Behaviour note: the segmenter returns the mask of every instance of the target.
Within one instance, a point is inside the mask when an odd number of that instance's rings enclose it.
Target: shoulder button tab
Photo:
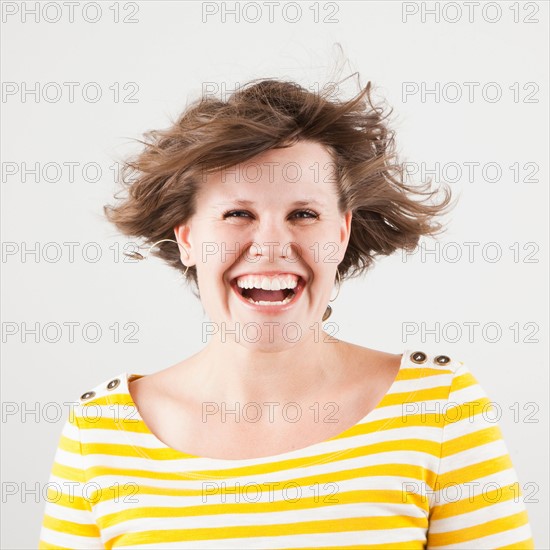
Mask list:
[[[411,361],[417,364],[423,364],[427,359],[427,355],[424,353],[420,351],[415,351],[417,352],[413,352],[410,356]]]
[[[83,400],[87,400],[92,398],[96,395],[94,391],[89,391],[81,395],[80,399]]]
[[[120,379],[117,378],[112,380],[106,385],[107,390],[112,390],[119,386],[120,382]]]

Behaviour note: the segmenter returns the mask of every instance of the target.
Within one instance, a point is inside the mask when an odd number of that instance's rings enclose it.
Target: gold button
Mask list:
[[[410,359],[416,364],[420,364],[424,363],[427,359],[427,355],[420,351],[416,351],[418,352],[415,352],[410,355]]]
[[[434,362],[439,365],[444,365],[448,364],[451,360],[448,356],[444,355],[440,355],[434,358]]]
[[[86,400],[91,398],[95,396],[95,392],[94,391],[90,391],[81,395],[80,399],[82,400]]]
[[[120,380],[118,379],[113,379],[107,384],[107,388],[108,390],[112,390],[116,388],[120,384]]]

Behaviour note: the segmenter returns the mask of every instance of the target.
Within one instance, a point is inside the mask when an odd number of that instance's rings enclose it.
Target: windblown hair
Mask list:
[[[168,129],[145,131],[144,149],[134,158],[124,161],[121,172],[123,189],[128,191],[126,199],[117,206],[104,205],[104,213],[122,234],[143,239],[150,245],[162,239],[174,239],[174,228],[195,215],[197,191],[206,184],[205,174],[239,164],[269,149],[288,147],[300,140],[309,140],[325,146],[334,163],[339,212],[352,211],[351,233],[344,259],[338,267],[342,280],[356,276],[369,269],[376,255],[389,255],[399,249],[414,250],[421,236],[438,234],[443,226],[432,218],[443,213],[450,202],[451,192],[447,186],[440,205],[413,200],[412,195],[431,197],[438,192],[424,190],[432,184],[428,181],[417,189],[406,184],[406,170],[395,154],[394,132],[388,128],[383,108],[372,105],[370,81],[353,99],[345,101],[330,97],[335,87],[322,93],[312,92],[293,82],[274,79],[256,79],[239,88],[225,101],[206,95],[192,103]],[[177,243],[163,241],[150,252],[183,273],[184,268]],[[196,267],[191,266],[184,277],[198,286]]]

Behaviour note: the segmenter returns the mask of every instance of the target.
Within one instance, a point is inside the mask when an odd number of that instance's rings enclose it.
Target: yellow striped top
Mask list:
[[[364,418],[335,437],[301,449],[261,458],[247,459],[213,459],[186,454],[168,447],[147,428],[128,391],[128,381],[143,375],[123,373],[86,393],[65,422],[53,463],[39,542],[39,549],[63,548],[78,549],[118,548],[193,549],[445,549],[534,549],[534,542],[518,479],[487,395],[464,363],[453,359],[447,362],[427,353],[404,350],[398,374],[384,398]]]

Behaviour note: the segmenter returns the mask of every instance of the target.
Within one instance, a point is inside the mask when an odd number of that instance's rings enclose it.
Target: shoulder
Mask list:
[[[123,372],[106,379],[94,386],[82,389],[77,397],[80,408],[96,406],[100,406],[124,402],[130,403],[131,399],[128,390],[128,382],[134,378],[142,375],[132,374]]]
[[[94,386],[83,387],[71,401],[71,407],[62,431],[61,446],[64,450],[83,455],[93,452],[93,445],[98,444],[108,444],[114,442],[123,422],[123,429],[128,429],[128,422],[139,422],[139,419],[134,418],[134,404],[127,390],[128,380],[137,375],[123,372],[102,381]]]
[[[393,354],[378,350],[363,347],[348,343],[347,348],[347,356],[359,356],[362,362],[372,363],[384,367],[395,367],[402,371],[409,370],[409,371],[417,370],[418,376],[427,376],[446,373],[454,374],[466,369],[464,362],[459,359],[456,355],[447,353],[443,351],[434,351],[424,348],[405,348],[401,354]],[[414,374],[410,371],[410,376]]]
[[[463,387],[477,385],[477,381],[466,364],[458,354],[441,351],[432,350],[425,348],[412,348],[404,350],[402,360],[400,375],[402,379],[409,380],[415,379],[424,386],[430,386],[440,388],[446,387],[449,393]]]
[[[404,349],[402,363],[405,368],[420,368],[429,371],[434,370],[437,372],[446,372],[455,374],[466,369],[464,362],[456,355],[444,352],[438,352],[423,348],[418,349]]]
[[[128,381],[139,375],[123,372],[102,381],[96,385],[88,388],[84,387],[72,402],[74,406],[68,419],[66,429],[72,439],[77,439],[77,433],[83,430],[87,432],[86,438],[90,437],[88,430],[117,430],[120,419],[127,421],[135,406],[128,391]]]
[[[427,374],[434,369],[440,372],[450,372],[454,373],[465,368],[464,362],[457,355],[442,351],[436,351],[425,348],[405,348],[401,354],[394,354],[349,343],[350,342],[343,342],[346,346],[346,357],[355,356],[359,356],[363,362],[377,363],[383,366],[400,363],[402,368],[416,369],[421,369]]]
[[[424,348],[418,349],[405,349],[400,376],[406,382],[415,380],[414,386],[429,390],[444,399],[457,405],[470,402],[488,402],[488,397],[484,389],[479,383],[475,375],[470,369],[467,363],[457,355],[431,351]]]

